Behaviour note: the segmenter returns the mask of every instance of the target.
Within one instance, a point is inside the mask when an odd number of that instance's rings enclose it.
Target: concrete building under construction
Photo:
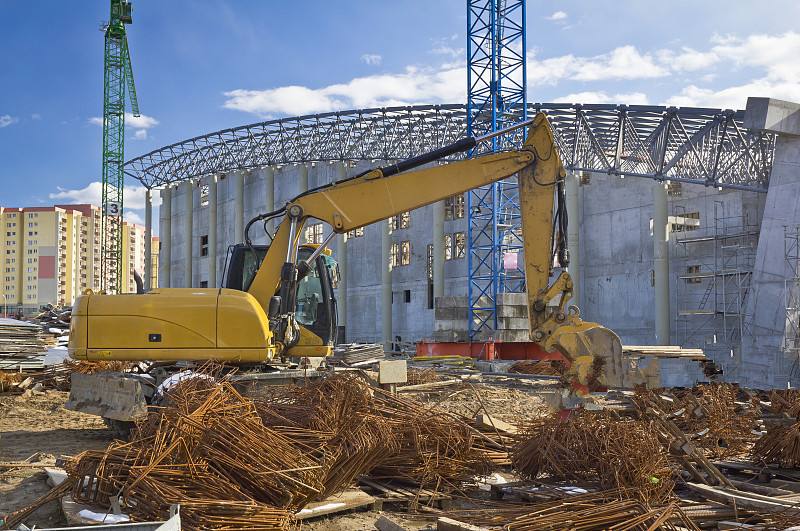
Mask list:
[[[618,149],[591,144],[615,136],[602,131],[583,132],[560,112],[563,105],[536,105],[550,114],[569,174],[567,181],[572,271],[578,285],[576,301],[584,316],[615,330],[626,344],[673,344],[701,348],[724,368],[726,377],[756,387],[796,385],[795,359],[785,353],[792,341],[786,294],[790,292],[786,228],[800,223],[800,211],[790,202],[800,184],[794,169],[800,158],[793,104],[755,98],[744,112],[651,108],[636,111],[653,118],[652,129],[640,132],[641,147],[625,145],[617,128]],[[378,146],[366,145],[366,128],[375,127],[361,111],[351,119],[362,129],[358,145],[340,146],[339,153],[328,153],[329,145],[302,145],[301,136],[324,119],[343,121],[342,114],[280,120],[242,127],[241,140],[229,139],[224,161],[218,138],[240,130],[217,132],[191,142],[194,152],[179,143],[127,163],[149,189],[161,189],[159,286],[219,286],[223,277],[228,246],[244,240],[244,225],[251,217],[279,206],[301,192],[352,175],[376,165],[429,148],[430,137],[405,138],[406,144],[390,149],[379,143],[396,134],[387,123],[384,109]],[[335,238],[333,248],[344,275],[338,294],[340,321],[348,341],[414,342],[427,339],[470,340],[469,301],[470,272],[469,197],[457,196]],[[397,115],[435,115],[441,143],[464,134],[442,117],[443,108],[399,109]],[[482,339],[516,340],[514,327],[501,324],[492,332],[483,332]],[[310,242],[321,242],[331,227],[308,225],[303,236]],[[682,139],[664,132],[676,118],[693,128]],[[632,119],[632,109],[597,105],[591,112],[623,113],[620,123]],[[265,150],[261,153],[230,148],[255,137]],[[293,126],[293,136],[280,139],[271,130]],[[721,133],[722,127],[737,127],[742,142]],[[709,138],[711,134],[730,137],[715,147]],[[645,151],[649,157],[661,150],[662,161],[643,160]],[[453,323],[461,320],[463,334],[454,336]],[[696,178],[708,165],[716,174]],[[423,124],[417,130],[405,129],[406,136],[424,132]],[[267,241],[259,226],[254,241]],[[437,331],[437,319],[450,321]]]

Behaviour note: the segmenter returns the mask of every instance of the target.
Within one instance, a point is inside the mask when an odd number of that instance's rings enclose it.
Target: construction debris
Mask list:
[[[166,516],[171,504],[180,504],[184,524],[190,528],[216,529],[230,526],[242,529],[286,529],[296,517],[292,516],[310,503],[340,493],[366,472],[376,481],[389,478],[417,489],[452,490],[488,471],[490,465],[483,454],[474,447],[475,429],[437,409],[371,387],[365,379],[353,373],[343,373],[302,386],[285,387],[255,402],[241,396],[225,378],[218,382],[203,378],[186,379],[168,392],[167,406],[151,411],[146,420],[139,423],[130,442],[115,441],[105,451],[86,451],[68,463],[67,470],[75,485],[71,496],[77,501],[103,507],[111,496],[120,493],[123,509],[136,519],[151,520]]]
[[[515,363],[509,368],[509,372],[523,374],[530,374],[550,376],[559,376],[564,375],[565,367],[563,362],[556,360],[522,360]]]
[[[557,479],[585,482],[596,482],[604,489],[630,489],[634,496],[644,502],[662,502],[671,494],[674,483],[672,478],[673,472],[667,453],[647,422],[629,419],[622,419],[605,412],[574,411],[564,419],[557,413],[525,428],[512,452],[512,459],[515,469],[523,476],[534,479],[546,474]]]
[[[437,382],[441,380],[442,378],[433,367],[425,368],[409,367],[407,371],[407,383],[401,385],[416,385]]]
[[[385,358],[385,354],[383,346],[377,343],[368,343],[364,344],[356,343],[337,345],[334,350],[333,360],[349,367],[362,367],[376,363]]]
[[[757,440],[752,449],[752,457],[754,461],[777,465],[787,468],[800,468],[800,421],[789,426],[775,425],[769,427],[767,433]]]
[[[53,342],[48,336],[43,333],[40,327],[34,324],[7,318],[0,318],[0,370],[38,369],[44,367],[44,359],[47,349]]]

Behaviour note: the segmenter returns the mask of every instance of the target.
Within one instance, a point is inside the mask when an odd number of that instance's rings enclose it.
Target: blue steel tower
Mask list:
[[[468,136],[477,137],[510,126],[527,118],[526,99],[526,63],[525,0],[467,0],[467,26],[468,92],[467,118]],[[498,294],[504,292],[521,292],[525,290],[522,264],[516,265],[516,258],[520,257],[522,248],[517,179],[513,178],[471,191],[467,197],[468,222],[469,316],[470,339],[490,335],[497,327],[497,310]],[[526,132],[522,129],[507,135],[493,138],[491,146],[480,146],[480,150],[500,151],[520,143]]]

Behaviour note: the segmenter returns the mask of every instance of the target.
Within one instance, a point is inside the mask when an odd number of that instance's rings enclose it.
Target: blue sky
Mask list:
[[[128,28],[142,119],[130,120],[126,138],[126,158],[199,134],[267,118],[340,109],[397,104],[459,102],[465,100],[465,0],[360,0],[287,2],[246,0],[134,0],[134,24]],[[800,34],[792,28],[800,17],[800,3],[795,0],[745,1],[723,0],[528,0],[528,76],[530,101],[619,102],[743,108],[747,95],[800,100]],[[102,112],[103,36],[98,27],[108,16],[108,1],[0,0],[0,182],[4,183],[0,206],[24,206],[73,201],[98,201],[101,129],[95,122]],[[143,190],[131,182],[126,201],[132,221],[141,218]]]

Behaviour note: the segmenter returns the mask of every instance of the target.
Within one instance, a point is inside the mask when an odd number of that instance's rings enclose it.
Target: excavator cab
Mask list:
[[[319,338],[323,344],[335,344],[337,327],[337,307],[333,289],[338,285],[339,274],[338,263],[323,251],[314,259],[305,275],[298,279],[295,312],[294,317],[298,324]],[[228,264],[223,288],[244,291],[248,290],[266,254],[269,247],[265,245],[255,245],[237,244],[229,248]],[[298,263],[307,260],[317,247],[314,243],[299,246],[298,253]]]

